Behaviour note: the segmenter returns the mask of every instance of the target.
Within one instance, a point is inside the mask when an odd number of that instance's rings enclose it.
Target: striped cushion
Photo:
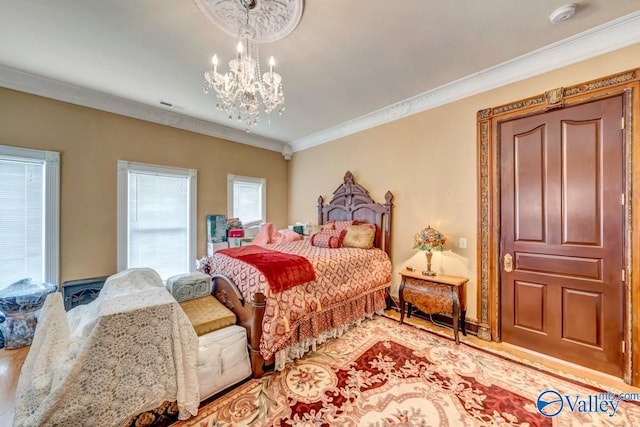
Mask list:
[[[311,245],[320,247],[329,248],[339,248],[343,246],[342,242],[346,233],[346,230],[330,230],[324,229],[319,232],[311,236]]]

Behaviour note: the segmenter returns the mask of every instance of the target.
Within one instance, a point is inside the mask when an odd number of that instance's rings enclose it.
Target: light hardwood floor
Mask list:
[[[507,344],[483,341],[468,333],[467,337],[460,335],[461,343],[468,343],[487,350],[509,355],[523,362],[536,363],[553,372],[560,374],[568,374],[582,379],[600,384],[607,391],[620,391],[640,393],[640,388],[635,387],[625,384],[621,379],[556,359]],[[13,418],[15,393],[21,367],[30,347],[24,347],[19,349],[12,350],[0,349],[0,427],[10,426]],[[409,318],[404,321],[419,326],[438,334],[449,336],[453,335],[450,329],[439,327],[428,321],[413,316]],[[399,313],[390,309],[386,314],[390,317],[399,319]]]
[[[30,347],[25,347],[12,350],[0,349],[0,426],[10,426],[13,420],[14,408],[13,401],[14,403],[15,392],[18,381],[20,370]]]

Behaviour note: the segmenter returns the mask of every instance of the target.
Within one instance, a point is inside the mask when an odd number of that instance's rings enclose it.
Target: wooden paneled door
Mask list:
[[[501,181],[500,185],[501,265],[501,333],[503,341],[620,377],[623,373],[624,303],[624,191],[623,98],[623,95],[499,123]]]

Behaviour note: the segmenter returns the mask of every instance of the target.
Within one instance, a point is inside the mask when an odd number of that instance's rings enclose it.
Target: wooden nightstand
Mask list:
[[[401,314],[400,323],[404,322],[405,304],[408,304],[407,318],[409,317],[413,305],[425,314],[452,313],[455,342],[459,344],[458,330],[460,325],[464,336],[466,333],[465,321],[466,313],[466,285],[468,278],[444,275],[427,276],[418,271],[410,271],[405,269],[401,273],[402,279],[399,291],[399,298]]]

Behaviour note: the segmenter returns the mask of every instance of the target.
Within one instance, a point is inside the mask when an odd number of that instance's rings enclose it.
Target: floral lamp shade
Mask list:
[[[426,251],[427,265],[427,270],[422,273],[425,275],[436,275],[436,273],[431,270],[431,265],[432,251],[436,250],[441,251],[445,249],[446,237],[440,232],[430,227],[430,224],[428,227],[423,229],[414,236],[414,249],[418,249]]]
[[[446,237],[440,232],[428,226],[422,230],[414,236],[414,244],[413,248],[422,250],[431,251],[436,250],[440,251],[444,250],[445,245],[446,241]]]

